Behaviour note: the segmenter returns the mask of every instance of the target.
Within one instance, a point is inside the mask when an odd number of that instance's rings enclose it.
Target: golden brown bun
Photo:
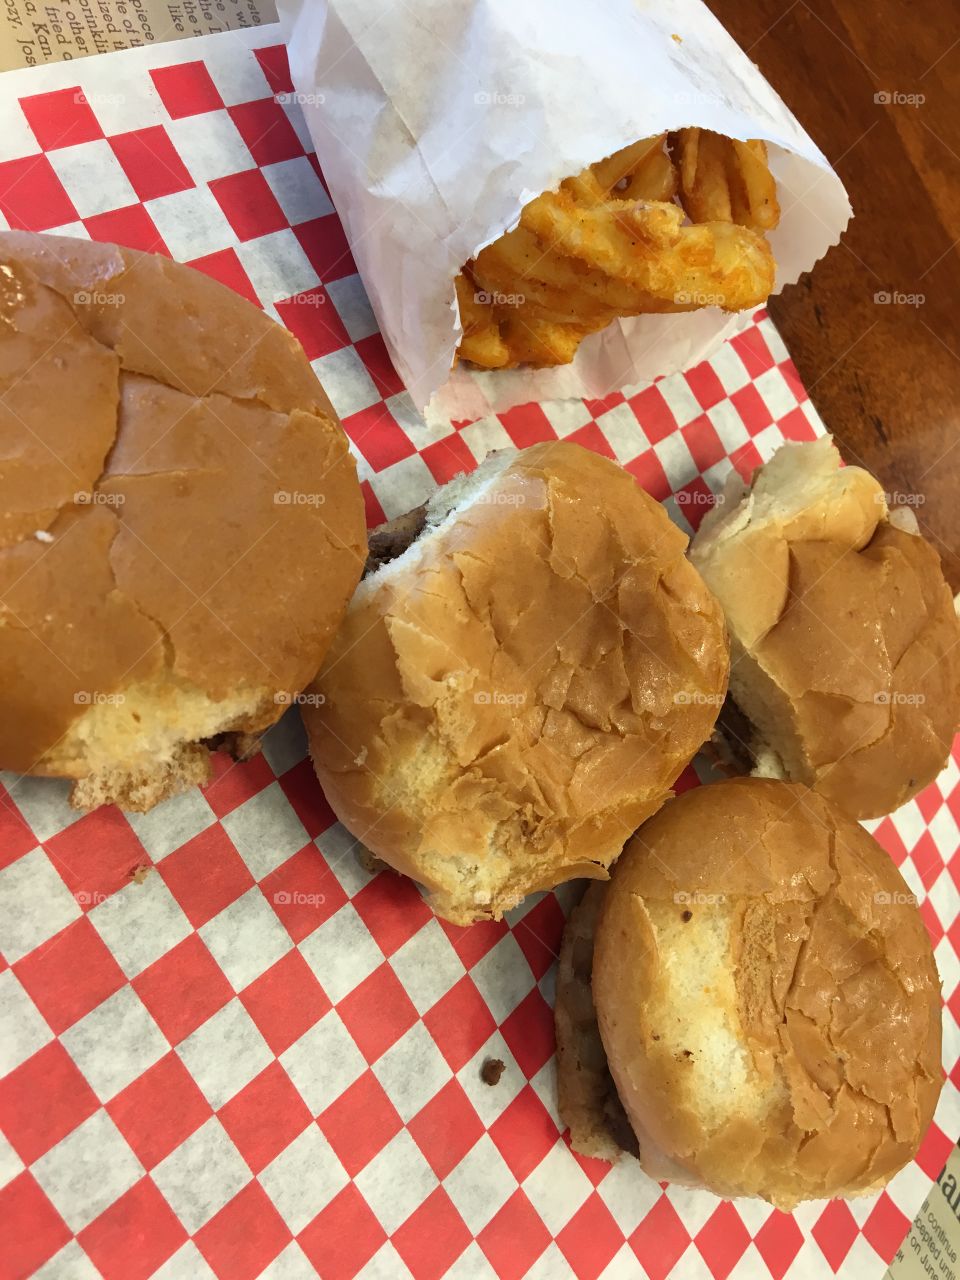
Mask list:
[[[363,566],[365,543],[361,492],[343,433],[296,339],[248,302],[200,273],[155,256],[66,238],[10,232],[0,234],[0,386],[0,435],[5,443],[0,471],[0,767],[78,779],[72,799],[83,808],[114,801],[139,810],[209,775],[207,740],[224,733],[258,734],[272,723],[315,673]]]
[[[608,887],[597,927],[592,984],[601,1034],[618,1092],[640,1140],[641,1160],[671,1158],[700,1184],[722,1196],[760,1196],[785,1209],[804,1199],[863,1193],[881,1186],[915,1154],[932,1117],[941,1088],[941,988],[925,926],[899,871],[870,835],[822,797],[800,785],[750,778],[697,788],[670,802],[626,847]]]
[[[960,624],[934,548],[919,535],[912,512],[898,511],[889,516],[880,484],[858,467],[839,468],[839,455],[828,438],[807,444],[785,446],[755,474],[751,489],[736,500],[730,498],[704,521],[691,547],[691,557],[725,609],[732,647],[731,695],[754,728],[749,748],[763,772],[808,784],[859,818],[878,817],[898,807],[932,781],[946,762],[960,718]]]
[[[501,914],[525,894],[579,876],[602,878],[634,828],[664,802],[675,779],[711,731],[725,689],[728,660],[720,610],[684,556],[686,538],[618,465],[572,444],[552,443],[490,458],[477,473],[451,483],[430,506],[427,531],[403,556],[362,582],[313,691],[325,701],[303,709],[318,777],[334,810],[347,828],[387,863],[425,884],[435,911],[458,924]]]

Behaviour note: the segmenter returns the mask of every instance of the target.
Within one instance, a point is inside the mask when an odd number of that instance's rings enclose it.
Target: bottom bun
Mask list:
[[[600,1033],[591,985],[596,926],[607,890],[606,883],[589,884],[579,904],[573,910],[565,927],[558,964],[555,1017],[557,1047],[559,1108],[563,1123],[569,1128],[572,1148],[582,1154],[615,1163],[624,1153],[640,1159],[643,1169],[650,1177],[690,1186],[698,1185],[692,1175],[657,1147],[648,1133],[638,1134],[631,1125],[614,1083]]]

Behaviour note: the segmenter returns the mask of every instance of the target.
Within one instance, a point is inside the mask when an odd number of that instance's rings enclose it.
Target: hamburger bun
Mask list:
[[[828,437],[815,442],[784,445],[741,492],[738,483],[703,521],[691,547],[691,558],[723,606],[729,628],[732,660],[729,694],[747,723],[742,729],[725,713],[720,722],[741,742],[758,773],[806,783],[859,818],[879,817],[900,806],[933,780],[946,762],[960,719],[960,626],[936,550],[921,536],[913,512],[905,507],[890,512],[878,481],[859,467],[840,467],[840,456]]]
[[[726,686],[727,652],[720,610],[684,555],[686,537],[617,464],[569,443],[552,443],[492,455],[479,470],[444,487],[422,513],[420,536],[392,561],[374,556],[315,685],[304,716],[317,775],[337,816],[376,856],[425,885],[435,912],[458,924],[500,915],[526,894],[578,876],[602,878],[635,827],[663,804],[675,779],[711,731]]]
[[[3,316],[0,421],[0,768],[75,779],[71,801],[82,809],[112,802],[137,811],[209,776],[211,747],[223,744],[245,753],[314,675],[361,572],[366,549],[362,497],[344,434],[297,341],[259,309],[203,274],[154,255],[69,238],[0,232],[0,304]]]
[[[650,1176],[707,1188],[722,1197],[758,1196],[787,1211],[802,1200],[874,1192],[914,1156],[934,1112],[942,1083],[940,985],[927,932],[913,898],[891,860],[866,831],[817,793],[797,785],[749,777],[693,789],[667,804],[628,844],[599,903],[588,898],[571,922],[579,979],[557,985],[561,1115],[570,1123],[574,1146],[602,1156],[615,1145],[608,1118],[623,1107],[638,1143],[640,1161]],[[606,1063],[598,1057],[587,987],[591,993]],[[608,1069],[618,1097],[614,1108],[603,1085]],[[573,955],[565,938],[569,977]],[[595,921],[591,956],[589,920]]]

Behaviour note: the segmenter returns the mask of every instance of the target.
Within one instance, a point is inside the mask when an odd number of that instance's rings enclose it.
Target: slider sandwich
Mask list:
[[[651,1178],[708,1189],[723,1197],[759,1196],[787,1211],[802,1200],[875,1192],[915,1155],[934,1113],[941,1087],[941,990],[929,939],[912,894],[889,857],[865,830],[819,794],[795,784],[748,777],[693,789],[666,804],[631,840],[606,885],[592,885],[566,926],[559,965],[556,1004],[560,1111],[576,1151],[611,1161],[631,1151]]]
[[[298,342],[251,303],[202,274],[161,257],[70,238],[4,231],[0,236],[0,761],[1,769],[73,779],[72,804],[85,810],[110,802],[138,811],[210,777],[212,749],[245,756],[315,674],[363,568],[366,552],[362,496],[344,433]]]
[[[580,876],[604,879],[626,840],[670,796],[672,784],[710,733],[726,689],[728,658],[721,611],[684,554],[687,540],[629,474],[609,460],[567,442],[492,454],[478,470],[445,485],[424,508],[374,535],[369,566],[303,710],[316,772],[337,818],[380,859],[423,884],[435,911],[458,925],[501,914],[528,893]]]
[[[720,720],[721,742],[739,765],[762,775],[804,782],[860,819],[882,816],[904,803],[930,783],[945,765],[960,721],[960,626],[936,550],[924,537],[910,505],[890,505],[878,481],[860,467],[843,467],[829,437],[811,443],[783,445],[745,488],[736,476],[701,526],[691,546],[691,559],[724,608],[731,643],[730,697]]]

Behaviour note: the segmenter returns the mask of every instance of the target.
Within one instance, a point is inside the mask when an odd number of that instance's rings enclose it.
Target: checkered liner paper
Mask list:
[[[960,769],[956,759],[925,793],[874,828],[919,898],[944,983],[946,1088],[919,1158],[874,1198],[810,1204],[787,1216],[760,1202],[731,1202],[647,1180],[632,1161],[613,1167],[572,1154],[558,1125],[552,1019],[554,965],[568,897],[563,893],[530,897],[504,921],[458,930],[435,919],[409,881],[365,872],[314,781],[295,711],[267,736],[262,756],[242,766],[218,760],[216,780],[141,817],[107,809],[78,817],[58,782],[5,775],[0,793],[0,1276],[168,1278],[418,1277],[764,1277],[880,1277],[960,1130],[958,1047]],[[455,428],[426,428],[394,375],[290,90],[277,30],[268,28],[7,74],[3,79],[0,209],[8,225],[87,236],[169,254],[222,280],[281,319],[302,341],[352,440],[372,523],[406,509],[492,448],[562,436],[618,459],[683,524],[695,523],[731,463],[745,474],[786,439],[808,439],[823,430],[772,323],[759,313],[706,365],[600,402],[535,405]],[[497,1086],[482,1083],[479,1067],[490,1056],[506,1063]]]

